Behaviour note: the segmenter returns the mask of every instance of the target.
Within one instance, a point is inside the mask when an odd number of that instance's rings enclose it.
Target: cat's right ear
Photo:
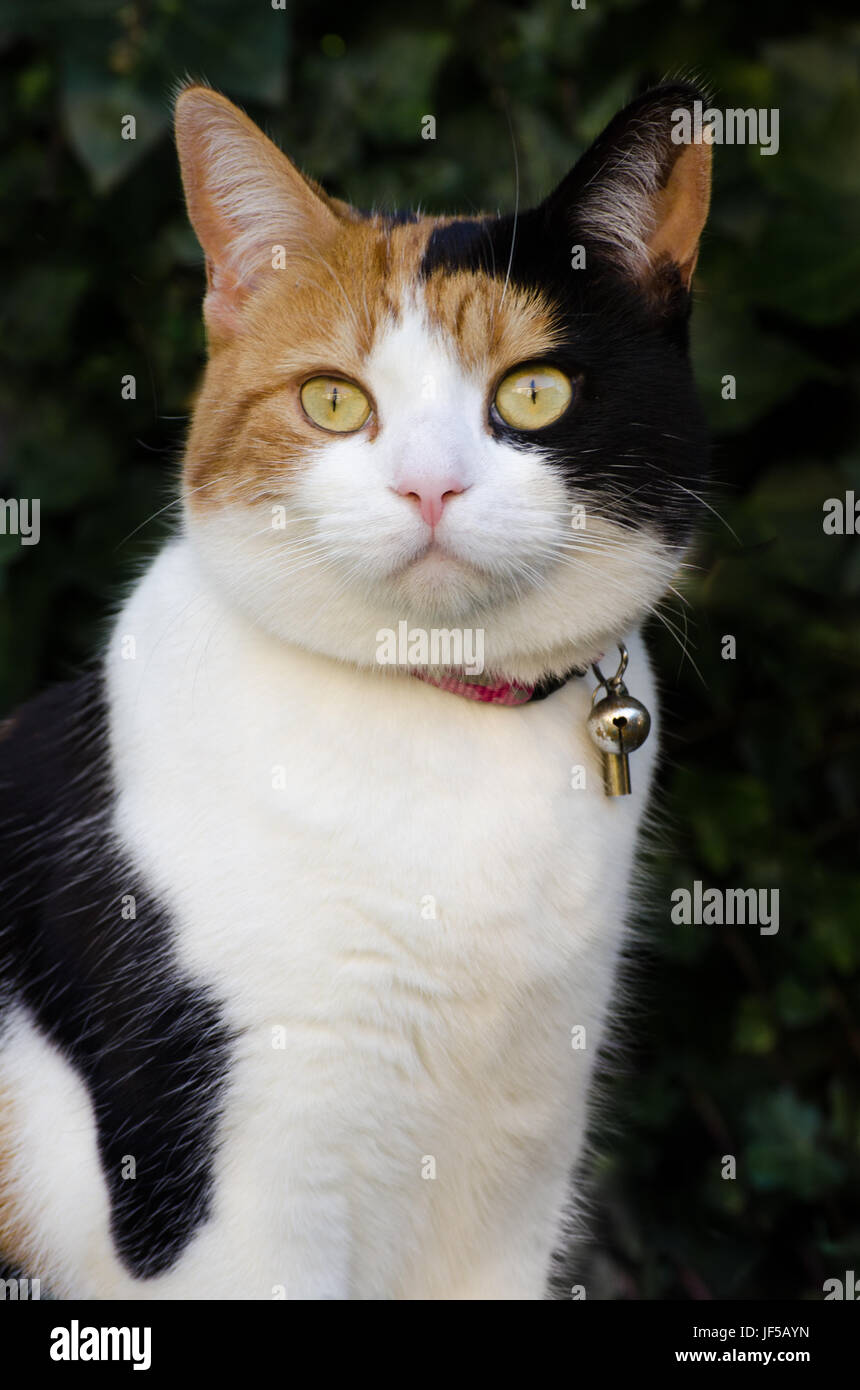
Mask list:
[[[242,306],[264,276],[272,272],[282,247],[286,256],[306,254],[324,245],[337,232],[339,206],[302,175],[249,118],[224,97],[206,87],[190,86],[181,91],[175,107],[175,132],[189,216],[206,257],[207,287],[204,311],[210,336],[231,337],[240,323]]]

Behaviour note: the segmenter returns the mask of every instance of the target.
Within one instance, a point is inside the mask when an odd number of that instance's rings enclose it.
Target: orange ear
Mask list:
[[[175,132],[189,216],[207,259],[207,291],[204,310],[210,332],[224,338],[237,330],[244,302],[276,263],[277,248],[283,247],[286,260],[326,241],[336,232],[338,217],[330,200],[304,177],[248,117],[224,97],[207,88],[193,85],[180,94],[175,109]]]
[[[666,257],[678,267],[684,287],[689,287],[698,256],[699,241],[708,213],[711,183],[711,146],[706,143],[683,145],[663,187],[656,194],[653,201],[655,224],[647,243],[652,265]]]

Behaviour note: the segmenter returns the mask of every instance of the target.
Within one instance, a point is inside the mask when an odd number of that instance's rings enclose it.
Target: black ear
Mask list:
[[[644,94],[616,116],[546,202],[545,211],[552,220],[562,219],[567,233],[654,294],[689,289],[710,200],[711,148],[709,143],[680,143],[682,133],[697,126],[688,119],[697,101],[707,106],[705,94],[690,85],[680,84],[658,87]]]

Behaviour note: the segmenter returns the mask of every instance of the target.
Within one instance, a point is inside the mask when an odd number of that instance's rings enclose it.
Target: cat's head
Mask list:
[[[663,596],[689,541],[707,447],[687,354],[690,283],[709,199],[710,147],[673,142],[673,112],[689,109],[700,94],[686,85],[658,88],[624,109],[541,206],[515,215],[448,217],[364,214],[329,196],[299,172],[242,112],[210,89],[194,86],[180,94],[176,116],[177,140],[190,216],[207,258],[209,362],[195,411],[183,472],[187,525],[198,554],[216,584],[260,625],[290,642],[362,665],[374,665],[383,629],[480,629],[486,670],[529,681],[590,659],[641,618]]]

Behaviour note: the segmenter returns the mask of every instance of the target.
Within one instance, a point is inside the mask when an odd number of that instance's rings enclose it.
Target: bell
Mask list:
[[[587,721],[589,733],[603,755],[603,775],[606,794],[612,797],[629,794],[631,789],[628,756],[645,742],[650,730],[651,718],[646,706],[628,694],[620,680],[608,695],[594,705]]]
[[[623,740],[624,752],[629,753],[640,747],[650,732],[651,718],[647,708],[640,702],[626,693],[620,694],[611,694],[605,697],[594,706],[588,718],[588,728],[592,738],[602,752],[617,755],[621,752],[620,736]]]

